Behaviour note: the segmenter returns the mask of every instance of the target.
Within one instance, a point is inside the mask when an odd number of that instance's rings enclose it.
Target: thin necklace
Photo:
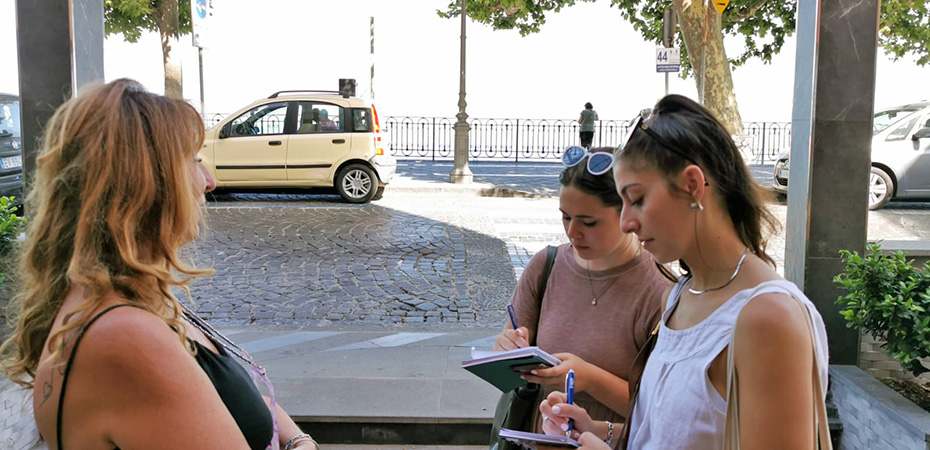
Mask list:
[[[701,290],[695,290],[689,287],[688,290],[691,294],[698,295],[704,294],[704,293],[721,289],[729,285],[737,276],[741,268],[741,266],[749,252],[749,248],[747,247],[740,259],[735,270],[727,282],[720,286],[713,288],[708,288]],[[690,282],[693,283],[693,277]]]
[[[591,306],[597,306],[598,297],[606,293],[619,278],[619,276],[615,276],[608,286],[599,294],[595,292],[593,284],[593,280],[591,276],[590,265],[589,261],[585,260],[586,264],[587,276],[592,295]]]

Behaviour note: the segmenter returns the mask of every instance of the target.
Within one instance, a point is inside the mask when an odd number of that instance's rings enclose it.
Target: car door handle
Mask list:
[[[343,144],[346,142],[345,139],[334,139],[333,138],[332,143],[337,144]]]
[[[268,144],[272,146],[278,146],[282,145],[282,141],[277,141],[277,140],[275,141],[269,141],[269,143]]]

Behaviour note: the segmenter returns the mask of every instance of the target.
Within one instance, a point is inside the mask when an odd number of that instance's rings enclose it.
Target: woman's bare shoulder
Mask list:
[[[100,370],[100,375],[133,374],[147,377],[156,376],[159,371],[152,371],[153,366],[169,364],[173,361],[182,361],[190,357],[178,334],[173,331],[164,320],[152,313],[143,309],[130,306],[115,308],[100,316],[86,331],[80,345],[81,358]]]

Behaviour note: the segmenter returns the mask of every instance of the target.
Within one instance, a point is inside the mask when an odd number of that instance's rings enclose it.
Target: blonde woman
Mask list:
[[[31,213],[20,271],[19,313],[15,331],[2,348],[5,376],[33,391],[35,417],[40,432],[50,449],[194,449],[213,448],[236,449],[317,449],[315,441],[303,433],[272,399],[263,398],[235,357],[241,357],[263,376],[263,372],[244,352],[182,306],[170,291],[173,286],[185,289],[193,277],[211,273],[183,261],[178,252],[198,236],[205,193],[215,188],[215,181],[196,156],[203,140],[203,124],[197,112],[185,102],[146,92],[138,83],[123,78],[87,91],[62,105],[48,124],[34,184],[26,203]]]

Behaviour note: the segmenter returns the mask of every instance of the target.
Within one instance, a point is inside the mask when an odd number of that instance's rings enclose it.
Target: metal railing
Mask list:
[[[511,160],[517,162],[521,160],[551,160],[560,158],[564,149],[579,142],[579,125],[577,121],[566,119],[493,119],[471,118],[469,136],[469,159]],[[389,116],[383,119],[382,130],[387,136],[388,149],[393,156],[403,158],[441,160],[454,158],[454,117]],[[743,134],[733,137],[743,153],[744,160],[752,164],[767,164],[775,161],[780,153],[790,148],[791,122],[744,122]],[[596,122],[593,146],[618,146],[627,133],[633,121],[600,120]],[[211,126],[226,118],[224,113],[212,113],[205,121],[207,126]]]
[[[468,121],[471,127],[469,131],[469,155],[470,159],[534,160],[559,159],[565,147],[579,144],[579,124],[573,120],[551,119],[489,119],[473,118]],[[456,119],[451,117],[432,117],[390,116],[384,120],[382,128],[387,134],[390,152],[396,157],[439,160],[454,158],[454,126]],[[775,161],[780,152],[790,149],[790,122],[745,122],[743,134],[734,137],[748,163],[765,164]],[[633,121],[600,120],[596,123],[593,146],[618,146],[627,133]]]

